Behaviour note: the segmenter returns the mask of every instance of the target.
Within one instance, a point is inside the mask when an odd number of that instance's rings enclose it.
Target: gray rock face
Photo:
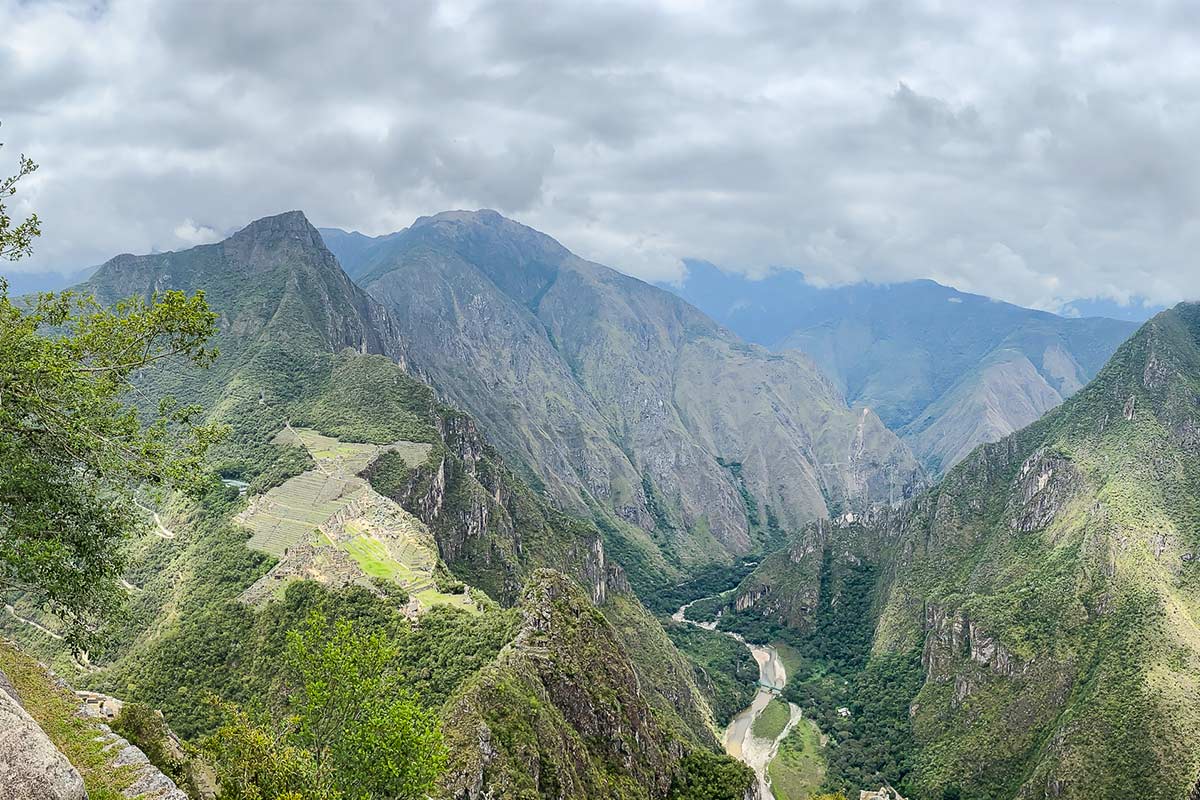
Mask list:
[[[101,732],[98,740],[106,742],[104,750],[113,756],[109,766],[113,769],[127,767],[134,773],[134,781],[123,790],[123,795],[131,800],[188,800],[186,793],[179,789],[174,782],[151,763],[143,751],[112,731],[107,725],[102,724],[98,726]]]
[[[1010,522],[1011,528],[1019,533],[1028,533],[1045,527],[1072,498],[1082,483],[1082,478],[1072,463],[1067,459],[1048,455],[1044,448],[1038,450],[1023,463],[1014,495],[1015,503]]]
[[[985,632],[963,612],[950,610],[934,604],[926,606],[925,638],[922,661],[929,680],[940,681],[956,680],[956,702],[971,694],[971,684],[961,672],[961,659],[964,655],[972,662],[998,675],[1010,678],[1025,668],[1008,649],[993,636]]]
[[[846,509],[898,502],[923,485],[923,474],[908,450],[870,409],[853,409],[807,357],[750,346],[675,296],[575,256],[552,239],[491,212],[455,213],[421,220],[410,229],[350,259],[346,266],[375,299],[384,304],[402,329],[408,361],[452,403],[470,412],[487,436],[519,470],[533,474],[556,503],[577,513],[608,515],[646,563],[635,579],[664,582],[751,550],[769,516],[786,530]]]
[[[0,691],[0,786],[4,800],[87,800],[87,794],[81,776],[29,715],[8,691]],[[2,683],[8,684],[6,677]]]

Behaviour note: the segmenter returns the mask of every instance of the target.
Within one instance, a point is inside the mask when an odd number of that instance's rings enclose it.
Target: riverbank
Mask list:
[[[721,633],[736,640],[748,649],[758,666],[759,673],[758,688],[751,703],[734,716],[724,731],[723,746],[728,754],[741,760],[753,769],[757,777],[761,800],[775,800],[769,768],[772,760],[776,758],[783,742],[802,719],[802,710],[797,706],[788,702],[788,719],[781,732],[772,738],[763,738],[754,734],[755,723],[774,698],[779,696],[787,682],[787,670],[777,649],[770,645],[751,644],[737,633],[722,631]],[[695,603],[710,598],[702,598],[681,606],[671,617],[673,621],[712,631],[716,630],[716,621],[698,622],[686,618],[687,609]]]

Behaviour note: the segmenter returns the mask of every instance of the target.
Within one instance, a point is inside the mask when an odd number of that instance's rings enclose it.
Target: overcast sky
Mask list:
[[[0,1],[0,172],[11,172],[22,150],[43,165],[20,189],[16,210],[37,210],[45,230],[29,269],[74,268],[100,263],[118,252],[178,249],[220,237],[260,216],[301,207],[315,224],[384,234],[441,209],[490,207],[553,235],[578,254],[650,280],[679,278],[684,258],[706,259],[733,271],[798,268],[819,282],[886,281],[923,277],[1027,305],[1055,309],[1065,300],[1094,295],[1168,302],[1200,295],[1200,11],[1198,3],[780,3],[454,2],[22,2]]]

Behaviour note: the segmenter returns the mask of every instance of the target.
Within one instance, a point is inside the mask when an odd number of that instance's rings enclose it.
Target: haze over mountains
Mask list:
[[[924,465],[935,475],[950,468],[980,444],[994,441],[1032,422],[1090,381],[1117,346],[1139,326],[1136,322],[1099,318],[1067,318],[965,293],[926,280],[886,285],[857,284],[833,289],[810,286],[798,272],[779,272],[757,281],[726,273],[704,262],[690,262],[688,277],[681,287],[669,287],[723,324],[749,339],[775,350],[799,349],[813,358],[853,405],[869,407],[907,442]]]

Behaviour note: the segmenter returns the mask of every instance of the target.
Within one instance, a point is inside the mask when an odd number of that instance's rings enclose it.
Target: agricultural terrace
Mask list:
[[[289,582],[306,579],[339,586],[355,581],[369,586],[371,578],[384,578],[401,586],[422,608],[444,603],[473,608],[467,595],[437,592],[434,576],[439,560],[435,542],[425,526],[393,501],[377,493],[358,473],[384,452],[395,452],[410,466],[424,462],[432,445],[401,441],[386,445],[344,442],[312,430],[287,426],[275,437],[275,443],[306,448],[316,467],[253,499],[235,520],[253,532],[246,545],[279,557],[279,563],[243,595],[248,602],[259,602],[279,596]]]

